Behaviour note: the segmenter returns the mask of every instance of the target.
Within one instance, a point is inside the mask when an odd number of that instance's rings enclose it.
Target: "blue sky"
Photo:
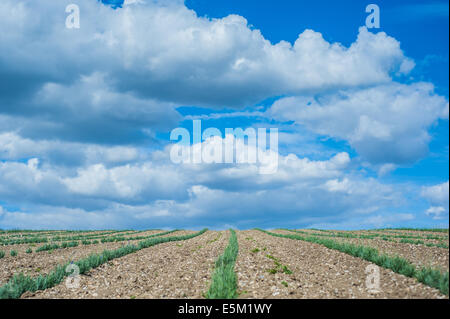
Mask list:
[[[0,222],[0,228],[199,228],[306,227],[350,229],[389,227],[449,227],[449,141],[448,90],[449,84],[448,1],[377,1],[380,11],[380,29],[367,29],[365,25],[367,1],[256,1],[214,0],[100,1],[4,0],[0,5],[0,27],[9,34],[0,41]],[[201,119],[203,128],[214,127],[223,133],[226,128],[277,128],[279,132],[278,171],[270,175],[260,175],[252,164],[176,164],[170,160],[170,132],[177,127],[184,127],[192,134],[193,119]],[[80,9],[80,29],[65,28],[67,4],[77,2]]]

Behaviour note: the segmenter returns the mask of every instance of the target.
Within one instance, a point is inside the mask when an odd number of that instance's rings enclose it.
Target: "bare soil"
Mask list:
[[[375,265],[361,259],[327,248],[322,245],[271,236],[257,230],[237,231],[239,252],[235,268],[238,279],[238,288],[239,298],[331,298],[414,298],[449,299],[436,290],[416,281],[383,268],[377,268],[380,275],[379,290],[370,290],[366,282],[368,278],[367,267]],[[64,282],[52,288],[34,293],[26,292],[21,298],[40,298],[57,299],[61,298],[90,299],[105,298],[112,299],[159,298],[203,298],[209,288],[215,260],[222,254],[229,241],[230,231],[208,231],[200,236],[184,241],[159,244],[111,261],[81,276],[80,287],[76,289],[67,288]],[[23,251],[30,245],[16,245],[19,255],[15,257],[9,256],[9,251],[13,246],[0,247],[8,254],[0,261],[0,285],[4,284],[14,273],[23,272],[31,276],[49,273],[57,264],[63,264],[71,260],[78,260],[91,254],[120,247],[127,242],[75,246],[74,248],[58,249],[50,253],[46,252],[27,254]],[[356,239],[334,238],[343,242],[350,242],[375,247],[391,255],[399,255],[418,265],[430,265],[448,270],[448,250],[439,248],[389,242],[378,239]],[[163,237],[191,234],[195,231],[180,231]],[[143,236],[164,231],[152,230],[144,233],[136,233],[135,236]],[[286,231],[275,230],[274,232],[294,234]]]
[[[366,267],[373,264],[334,250],[329,249],[321,245],[271,236],[254,230],[239,232],[238,237],[240,249],[236,265],[238,275],[241,298],[447,298],[437,290],[419,283],[414,279],[403,276],[386,269],[380,268],[380,292],[370,292],[366,285]],[[281,264],[288,267],[292,274],[278,273],[273,274],[268,271],[274,267],[274,261],[267,257],[267,253],[278,259]],[[259,252],[252,252],[255,248],[259,248]]]
[[[228,242],[229,232],[217,232],[209,231],[199,236],[185,241],[163,243],[114,260],[95,269],[86,274],[81,276],[80,289],[68,289],[64,283],[50,289],[33,293],[25,293],[21,298],[105,298],[112,299],[121,298],[126,299],[133,298],[202,298],[204,293],[208,290],[215,260],[222,253]]]
[[[333,237],[332,239],[340,242],[344,242],[367,246],[376,248],[381,252],[393,256],[399,256],[406,259],[418,267],[425,266],[430,266],[434,268],[437,268],[443,271],[449,271],[449,250],[444,248],[432,247],[428,247],[423,245],[419,245],[404,243],[400,243],[385,241],[379,238],[369,239],[351,238]],[[296,234],[292,232],[282,230],[278,230],[273,232],[288,234]]]
[[[106,249],[116,249],[126,244],[126,242],[114,242],[112,243],[102,243],[90,245],[80,245],[76,247],[57,249],[53,251],[48,251],[34,252],[35,249],[44,244],[40,244],[33,248],[33,252],[28,255],[25,251],[28,246],[21,245],[1,246],[0,250],[5,250],[5,257],[0,260],[0,285],[5,284],[14,274],[23,273],[30,276],[37,276],[41,274],[47,274],[58,265],[66,263],[70,261],[75,261],[94,253],[99,253]],[[146,236],[158,233],[164,231],[148,231],[148,232],[137,234],[140,236]],[[179,231],[162,237],[187,234],[193,232]],[[14,249],[18,252],[17,256],[10,256],[10,249]],[[8,250],[5,249],[7,246]],[[130,235],[129,237],[134,237]]]

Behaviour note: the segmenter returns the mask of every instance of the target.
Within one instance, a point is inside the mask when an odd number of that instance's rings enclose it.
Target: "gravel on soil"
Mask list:
[[[29,254],[25,253],[25,247],[21,247],[21,249],[17,249],[18,255],[13,257],[9,255],[9,249],[15,248],[8,248],[4,258],[0,259],[0,286],[6,283],[14,274],[23,273],[32,277],[47,274],[58,265],[64,264],[72,260],[75,261],[94,253],[99,253],[106,249],[116,249],[126,244],[127,242],[100,243],[99,244],[85,245],[80,244],[80,246],[53,250],[52,252],[48,251],[35,252],[34,250],[43,244],[33,247],[33,252]],[[160,237],[166,237],[178,235],[184,235],[192,233],[192,231],[180,231]],[[138,234],[140,236],[147,236],[158,233],[161,233],[165,231],[151,231]]]
[[[395,273],[387,269],[379,268],[380,280],[380,288],[377,292],[369,290],[366,284],[367,274],[366,269],[369,265],[376,266],[364,260],[325,247],[321,245],[298,240],[274,237],[256,230],[238,232],[239,253],[235,268],[238,276],[239,293],[241,298],[449,298],[435,289],[424,285],[413,279]],[[273,274],[268,271],[274,268],[274,261],[266,256],[268,254],[278,259],[279,263],[288,267],[292,274],[288,274],[280,272]],[[255,247],[260,250],[255,252]]]
[[[202,298],[208,289],[215,261],[228,244],[229,232],[223,232],[207,231],[206,233],[188,240],[183,241],[163,243],[111,261],[96,268],[81,276],[80,287],[76,289],[67,288],[64,282],[52,288],[34,293],[26,292],[21,298],[72,298],[76,299],[103,298],[113,299],[156,298]]]
[[[339,242],[343,242],[372,247],[377,249],[382,253],[392,256],[399,256],[404,258],[419,267],[424,266],[430,266],[441,270],[442,271],[449,271],[449,250],[444,248],[432,247],[428,247],[423,245],[419,245],[404,243],[400,243],[385,241],[379,238],[369,239],[352,238],[332,237],[327,237]],[[282,230],[277,230],[273,232],[288,234],[296,234],[293,232]]]

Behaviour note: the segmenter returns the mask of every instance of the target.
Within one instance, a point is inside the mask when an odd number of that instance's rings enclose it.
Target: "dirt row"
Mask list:
[[[8,255],[11,250],[15,250],[19,256],[21,253],[25,254],[27,249],[30,248],[34,251],[38,248],[44,245],[48,244],[52,244],[54,242],[48,242],[46,243],[34,243],[22,244],[12,245],[0,246],[0,250],[5,251]],[[158,233],[162,233],[166,231],[160,230],[147,230],[149,231],[131,233],[127,235],[124,235],[124,237],[129,238],[147,236]],[[104,235],[98,238],[94,239],[87,239],[92,242],[92,241],[97,240],[101,245],[101,238],[109,238],[117,234],[113,234],[112,236]],[[55,241],[56,244],[61,245],[62,241]],[[79,242],[80,246],[82,239],[78,240],[73,240]],[[90,244],[95,245],[97,244]]]
[[[430,266],[434,268],[437,268],[443,271],[449,271],[449,250],[444,248],[432,247],[428,247],[423,245],[419,245],[404,243],[400,243],[385,241],[379,238],[369,239],[352,238],[332,237],[322,237],[325,238],[330,238],[339,242],[343,242],[372,247],[377,249],[382,253],[392,256],[399,256],[404,258],[419,267],[424,266]],[[293,232],[281,230],[277,230],[273,232],[293,235]]]
[[[420,240],[426,243],[444,243],[448,244],[450,238],[446,235],[442,235],[439,233],[416,232],[414,233],[395,233],[384,231],[362,230],[364,231],[326,231],[328,232],[313,230],[315,229],[297,229],[300,231],[309,233],[313,234],[326,235],[342,234],[363,235],[378,235],[381,237],[385,236],[392,240],[399,241],[403,238],[399,237],[393,237],[396,236],[400,236],[404,235],[409,236],[413,235],[421,238],[404,238],[411,240]],[[428,239],[426,235],[431,235],[434,237],[439,237],[439,239]]]
[[[18,251],[18,255],[13,257],[9,255],[9,250],[4,258],[0,259],[0,285],[5,284],[14,274],[21,273],[31,276],[37,276],[41,274],[47,274],[58,265],[64,264],[70,261],[75,261],[94,253],[99,253],[106,249],[116,249],[128,243],[126,242],[115,242],[111,243],[102,243],[90,245],[80,245],[76,247],[67,248],[48,251],[34,252],[30,254],[26,254],[23,249]],[[177,232],[162,236],[160,237],[176,236],[180,236],[192,233],[192,231],[177,231]],[[149,231],[147,232],[138,234],[135,236],[147,236],[162,232],[160,231]],[[137,241],[131,241],[130,243],[136,244]]]
[[[141,232],[133,231],[120,233],[118,232],[113,232],[106,234],[102,232],[98,232],[99,236],[94,236],[97,238],[84,238],[73,240],[67,240],[70,241],[76,241],[80,242],[84,239],[91,241],[96,240],[100,242],[102,238],[107,238],[117,236],[133,237],[138,236],[142,236],[150,234],[160,232],[164,232],[161,230],[147,230],[149,231]],[[16,250],[19,254],[19,252],[25,252],[29,248],[34,250],[39,247],[46,244],[51,244],[52,242],[51,238],[55,236],[51,236],[48,242],[38,243],[13,244],[11,245],[0,245],[0,250],[8,252],[12,250]],[[69,235],[67,236],[60,236],[63,238],[68,238],[77,235]],[[63,241],[60,240],[53,242],[60,245]],[[96,234],[90,234],[87,236],[93,236]]]
[[[369,230],[366,232],[373,232],[390,234],[395,235],[410,235],[421,236],[426,238],[429,235],[440,237],[444,239],[449,237],[449,233],[425,231],[409,230]]]
[[[85,299],[94,298],[122,299],[137,298],[202,298],[208,289],[215,261],[219,255],[223,253],[229,238],[229,231],[223,232],[208,231],[204,234],[185,241],[163,243],[114,260],[97,268],[92,270],[85,275],[81,275],[80,287],[76,289],[67,288],[64,283],[52,288],[34,293],[25,293],[21,298],[81,298]]]
[[[236,267],[238,279],[240,298],[448,298],[437,290],[419,283],[414,279],[403,276],[383,268],[379,268],[380,280],[379,290],[369,289],[366,285],[367,273],[365,268],[372,264],[360,259],[325,247],[321,245],[271,236],[258,231],[238,231],[239,251]],[[275,274],[273,269],[277,267],[273,258],[281,265]],[[287,266],[288,272],[283,272],[283,266]]]
[[[437,290],[424,285],[412,278],[408,278],[360,259],[317,244],[271,236],[256,230],[237,232],[239,247],[239,252],[235,268],[238,279],[238,292],[240,298],[404,298],[448,298]],[[26,292],[21,298],[73,298],[78,299],[101,298],[115,299],[154,298],[203,298],[209,287],[215,259],[224,251],[229,239],[229,231],[219,232],[209,231],[202,235],[185,241],[160,244],[111,261],[81,276],[80,288],[67,288],[64,282],[57,286],[46,290],[33,293]],[[375,267],[379,273],[379,285],[368,286],[368,267]],[[179,232],[175,235],[193,232]]]

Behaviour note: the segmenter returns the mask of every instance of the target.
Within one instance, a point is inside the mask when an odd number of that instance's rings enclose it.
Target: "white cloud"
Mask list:
[[[449,201],[449,181],[448,181],[441,184],[433,185],[435,186],[423,187],[422,190],[421,195],[430,201],[431,203],[436,204],[448,203]]]
[[[386,219],[380,212],[401,202],[402,194],[395,188],[354,172],[349,153],[329,151],[318,160],[291,154],[292,150],[278,155],[278,169],[275,174],[260,175],[257,165],[247,164],[176,165],[170,162],[168,149],[154,151],[145,149],[142,143],[156,138],[156,132],[170,130],[182,119],[174,107],[182,105],[205,106],[213,108],[250,106],[270,97],[283,95],[318,95],[318,99],[305,107],[307,99],[301,97],[282,99],[274,105],[269,113],[278,119],[296,122],[319,134],[346,140],[362,155],[380,166],[380,175],[392,169],[394,165],[419,158],[425,151],[429,138],[426,128],[439,118],[448,118],[448,101],[434,94],[431,85],[420,83],[408,86],[392,83],[393,78],[409,73],[415,63],[404,55],[398,41],[382,32],[374,34],[360,27],[357,39],[348,47],[325,41],[321,33],[303,29],[294,44],[282,41],[273,45],[242,16],[232,15],[219,19],[200,18],[180,0],[162,1],[127,1],[123,9],[114,10],[98,1],[80,0],[81,28],[69,30],[64,27],[66,6],[71,0],[1,0],[0,5],[0,29],[4,30],[0,44],[0,164],[0,198],[9,209],[0,207],[0,227],[42,228],[63,228],[154,227],[171,225],[175,227],[233,225],[246,228],[264,224],[271,227],[312,220],[334,221],[345,218],[366,218],[371,224],[411,219],[409,215]],[[251,110],[242,113],[212,114],[207,118],[264,115]],[[298,134],[281,134],[286,144],[298,141]],[[440,211],[432,209],[429,214],[442,215]]]
[[[71,142],[66,142],[55,140],[35,140],[27,138],[23,138],[14,132],[0,133],[0,159],[7,160],[19,160],[34,157],[38,157],[44,160],[44,165],[61,166],[74,166],[96,164],[101,163],[109,166],[138,161],[145,157],[138,148],[131,146],[105,146],[94,144],[90,144]]]
[[[395,204],[401,196],[389,186],[346,172],[351,161],[347,153],[339,153],[327,160],[317,161],[298,157],[292,154],[285,156],[279,155],[279,169],[275,174],[261,175],[251,164],[173,164],[168,161],[170,148],[150,154],[148,158],[132,164],[119,164],[108,167],[100,163],[80,167],[75,173],[71,170],[55,170],[32,159],[26,163],[10,162],[0,163],[0,198],[10,202],[19,202],[25,207],[34,207],[32,215],[25,212],[9,212],[0,219],[0,225],[27,225],[33,221],[37,227],[47,224],[58,211],[69,216],[55,216],[55,225],[78,226],[92,223],[115,225],[120,222],[127,227],[142,226],[143,222],[161,225],[170,224],[179,227],[190,225],[207,225],[216,227],[221,224],[234,223],[241,227],[249,227],[254,223],[277,223],[288,220],[295,221],[301,218],[334,218],[342,214],[368,214],[377,212],[381,207]],[[324,186],[334,179],[344,180],[346,191],[344,195]],[[83,221],[75,221],[75,216],[79,216]],[[103,213],[106,220],[99,221]]]
[[[346,178],[345,178],[341,181],[340,181],[337,179],[330,180],[325,183],[325,188],[332,192],[346,192],[351,193],[350,187],[350,183],[348,179]]]
[[[387,175],[391,172],[395,170],[397,167],[396,165],[391,163],[387,163],[380,166],[378,170],[378,174],[379,176],[383,176]]]
[[[444,219],[444,216],[443,216],[447,210],[443,207],[439,206],[438,207],[434,206],[432,206],[426,210],[426,215],[430,215],[433,216],[433,219]]]
[[[444,219],[447,214],[448,219],[449,207],[449,181],[443,183],[432,186],[422,187],[421,196],[428,200],[431,205],[426,211],[426,215],[432,216],[434,220],[435,219]]]
[[[147,163],[112,167],[108,169],[101,164],[90,166],[79,170],[77,176],[73,177],[62,178],[63,182],[72,193],[95,197],[105,198],[110,200],[119,202],[124,199],[136,201],[151,201],[156,199],[173,198],[177,198],[185,185],[184,178],[176,171],[168,167],[154,165],[150,162],[145,162]]]
[[[83,76],[70,84],[62,84],[50,82],[43,85],[32,98],[15,106],[13,113],[20,113],[21,117],[29,120],[20,120],[13,114],[9,114],[9,120],[16,123],[15,131],[22,136],[36,139],[43,138],[75,141],[119,144],[134,141],[138,141],[144,137],[148,138],[157,131],[166,131],[174,127],[182,117],[175,109],[175,104],[149,99],[143,99],[124,92],[116,92],[106,82],[106,74],[94,73],[87,76]]]
[[[428,83],[418,83],[407,85],[392,83],[391,84],[355,90],[345,90],[316,97],[289,97],[276,101],[266,114],[276,119],[295,122],[318,134],[329,136],[341,140],[348,141],[362,157],[374,164],[401,164],[413,162],[425,156],[427,152],[430,139],[428,128],[439,119],[448,119],[448,102],[445,98],[434,93],[434,87]],[[386,172],[386,168],[393,168],[385,166],[381,173]]]
[[[96,71],[108,74],[109,81],[117,90],[134,92],[142,96],[190,105],[225,106],[239,106],[256,103],[270,96],[322,90],[337,87],[358,86],[390,81],[392,75],[398,72],[408,73],[413,65],[412,61],[405,57],[398,41],[382,32],[374,34],[362,27],[355,42],[348,47],[325,41],[320,33],[310,30],[304,30],[293,45],[285,41],[272,45],[258,30],[250,28],[244,16],[232,15],[219,19],[199,17],[179,0],[171,3],[147,1],[144,5],[128,5],[121,9],[114,10],[98,1],[87,0],[79,2],[81,14],[81,28],[76,30],[64,28],[65,6],[71,1],[55,1],[51,0],[31,1],[3,0],[0,5],[0,29],[9,31],[0,44],[0,59],[4,74],[9,75],[9,95],[21,91],[25,95],[47,82],[67,83],[75,80],[81,75],[88,75]]]

